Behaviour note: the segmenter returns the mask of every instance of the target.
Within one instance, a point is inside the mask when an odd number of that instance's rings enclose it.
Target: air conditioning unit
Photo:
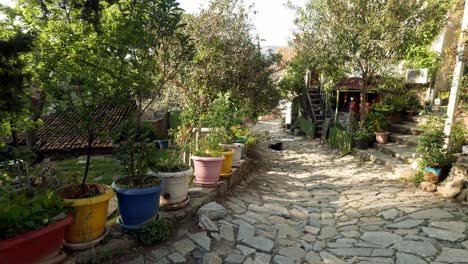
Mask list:
[[[425,84],[429,83],[429,77],[428,79],[429,72],[427,68],[424,68],[420,69],[410,69],[406,70],[406,79],[407,83],[414,84]]]

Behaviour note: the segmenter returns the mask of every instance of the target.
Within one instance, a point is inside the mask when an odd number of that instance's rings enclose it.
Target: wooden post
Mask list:
[[[335,116],[334,121],[336,124],[337,120],[338,111],[339,101],[339,97],[340,93],[338,89],[337,91],[337,95],[336,99],[337,98],[336,102],[335,111]]]
[[[458,103],[459,97],[459,88],[460,82],[463,77],[464,69],[464,59],[465,47],[464,40],[468,26],[468,0],[465,2],[464,13],[462,22],[461,27],[461,33],[458,45],[457,52],[457,58],[454,70],[453,78],[450,92],[449,105],[448,103],[447,116],[445,123],[444,132],[446,136],[446,143],[445,147],[447,147],[451,144],[450,137],[452,130],[453,123],[455,122],[455,115]]]

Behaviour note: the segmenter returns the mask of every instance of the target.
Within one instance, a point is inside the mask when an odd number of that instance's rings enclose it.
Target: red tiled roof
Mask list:
[[[350,78],[344,79],[339,82],[335,85],[335,89],[338,90],[362,90],[363,88],[363,82],[362,78],[358,77],[352,77]],[[370,85],[369,89],[374,89],[374,86]]]
[[[87,143],[87,135],[83,132],[79,132],[74,123],[76,119],[72,118],[77,115],[73,113],[67,117],[61,114],[55,113],[42,115],[43,124],[37,131],[36,137],[37,137],[36,149],[41,153],[50,152],[72,152],[86,149]],[[106,104],[95,109],[94,113],[104,117],[99,125],[100,129],[99,133],[105,135],[103,138],[99,138],[94,141],[92,146],[93,148],[106,149],[113,147],[113,142],[110,133],[116,130],[121,123],[127,116],[135,111],[136,107],[134,103],[129,103],[118,106],[113,106]],[[18,138],[19,144],[25,145],[25,134],[21,133]]]

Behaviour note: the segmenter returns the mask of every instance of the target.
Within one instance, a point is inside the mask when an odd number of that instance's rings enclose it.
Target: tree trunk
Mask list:
[[[33,94],[31,97],[31,114],[30,119],[34,122],[38,121],[42,114],[46,99],[46,95],[40,88],[35,86],[34,88],[33,86]],[[37,139],[36,137],[36,133],[37,129],[33,128],[26,131],[26,145],[32,152]]]
[[[86,190],[86,186],[85,186],[89,171],[90,162],[90,158],[92,150],[92,144],[94,140],[94,133],[88,130],[88,141],[86,153],[87,157],[86,158],[86,162],[84,176],[81,185],[82,190],[82,194],[84,195]]]

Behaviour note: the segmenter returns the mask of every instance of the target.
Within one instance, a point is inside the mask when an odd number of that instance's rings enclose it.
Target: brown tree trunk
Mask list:
[[[33,86],[33,94],[31,97],[31,104],[30,108],[31,110],[31,114],[30,119],[34,122],[38,121],[42,114],[43,110],[46,100],[46,95],[39,87],[35,86],[34,88]],[[37,129],[33,128],[26,131],[26,145],[32,152],[37,139],[36,136]]]

